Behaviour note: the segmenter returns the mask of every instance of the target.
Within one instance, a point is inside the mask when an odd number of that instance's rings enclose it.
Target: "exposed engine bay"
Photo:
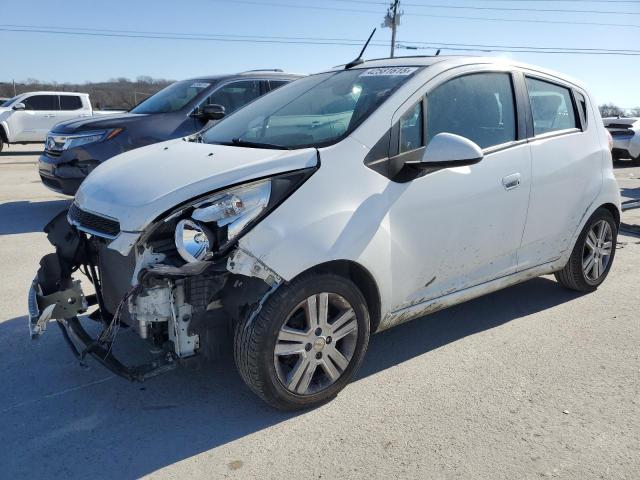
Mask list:
[[[199,355],[210,357],[218,355],[223,343],[228,343],[234,321],[258,308],[262,299],[281,283],[281,278],[259,261],[237,246],[224,254],[203,261],[195,257],[189,262],[184,262],[183,256],[197,254],[202,249],[198,241],[182,244],[187,251],[182,256],[173,241],[175,222],[162,222],[148,235],[134,246],[126,257],[109,248],[110,240],[98,235],[91,235],[71,225],[67,218],[67,212],[62,212],[44,228],[49,240],[56,248],[56,252],[43,257],[29,296],[30,326],[32,338],[40,337],[50,320],[56,320],[73,352],[80,361],[90,354],[113,371],[129,379],[140,381],[174,367],[177,360]],[[152,364],[131,367],[123,365],[113,356],[112,347],[121,328],[130,328],[154,350],[162,353]],[[86,312],[89,318],[102,324],[102,332],[95,338],[90,337],[77,317]],[[95,294],[84,295],[78,276],[81,272],[95,288]],[[207,242],[213,238],[213,232],[207,232]]]

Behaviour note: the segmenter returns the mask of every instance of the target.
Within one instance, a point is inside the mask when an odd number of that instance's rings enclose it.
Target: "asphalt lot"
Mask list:
[[[539,278],[404,325],[373,337],[364,365],[357,379],[329,405],[293,416],[270,410],[244,386],[229,355],[213,365],[192,365],[138,385],[126,382],[92,362],[86,370],[77,365],[54,324],[36,343],[29,340],[25,315],[27,290],[41,256],[52,249],[40,229],[56,213],[69,205],[67,197],[51,193],[40,184],[35,167],[39,146],[14,146],[0,154],[0,384],[0,478],[132,478],[146,475],[159,478],[346,478],[521,479],[547,477],[569,479],[639,479],[640,469],[640,234],[622,234],[611,275],[597,292],[585,296],[561,289],[551,277]],[[625,197],[640,197],[640,168],[616,169]],[[640,226],[640,209],[623,214],[624,223]]]

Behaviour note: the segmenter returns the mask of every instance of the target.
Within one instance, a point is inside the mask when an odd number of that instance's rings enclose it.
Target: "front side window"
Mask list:
[[[548,82],[532,78],[526,77],[526,83],[532,111],[534,127],[534,134],[536,135],[578,127],[570,89]]]
[[[230,83],[224,86],[215,91],[207,100],[204,104],[215,104],[223,106],[227,115],[252,101],[261,95],[260,88],[260,81],[254,80],[247,80]]]
[[[71,95],[62,95],[59,97],[60,103],[60,109],[69,111],[82,109],[82,102],[80,97]]]
[[[163,89],[145,100],[131,110],[131,113],[142,114],[150,114],[171,113],[179,111],[187,105],[211,86],[210,82],[202,80],[188,80],[174,83]]]
[[[428,95],[427,124],[428,140],[442,132],[457,134],[473,141],[483,149],[517,140],[516,113],[511,75],[507,73],[476,73],[455,78],[441,85]]]
[[[402,153],[417,149],[423,146],[423,134],[424,130],[423,125],[423,103],[419,102],[401,118],[399,126],[399,132],[400,142],[399,153]]]
[[[289,149],[330,145],[344,138],[365,120],[395,91],[420,68],[417,67],[381,67],[375,68],[345,70],[314,75],[297,80],[262,97],[204,133],[204,142],[233,145],[258,144],[262,147],[283,148]]]
[[[58,110],[58,99],[57,95],[34,95],[26,98],[21,102],[25,104],[25,110],[47,111]]]

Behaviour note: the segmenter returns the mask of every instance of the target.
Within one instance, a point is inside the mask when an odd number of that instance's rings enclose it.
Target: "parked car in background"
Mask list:
[[[104,118],[77,119],[56,125],[48,135],[44,151],[39,160],[39,174],[44,185],[55,191],[72,196],[86,176],[101,163],[120,153],[161,141],[187,136],[199,131],[262,95],[302,76],[284,73],[280,70],[257,70],[231,75],[202,77],[176,82],[143,101],[128,113]]]
[[[48,132],[57,123],[73,119],[113,114],[119,112],[114,110],[105,111],[93,110],[88,94],[83,93],[39,91],[20,94],[7,100],[0,105],[0,152],[5,144],[18,143],[41,143],[45,141]]]
[[[613,147],[612,154],[614,162],[622,160],[629,160],[636,165],[640,165],[640,118],[607,117],[603,119],[604,124],[611,135],[613,140]]]
[[[81,186],[69,211],[56,217],[44,228],[57,251],[44,257],[28,298],[31,335],[39,336],[50,318],[56,319],[75,343],[74,351],[88,353],[125,378],[141,380],[175,366],[177,359],[207,354],[225,341],[233,342],[237,367],[248,386],[269,404],[285,410],[316,406],[334,397],[353,378],[364,358],[370,334],[538,276],[554,273],[561,286],[583,292],[593,291],[605,280],[614,259],[620,212],[620,198],[602,119],[587,90],[577,82],[544,69],[494,58],[436,56],[359,61],[298,80],[256,101],[201,134],[201,142],[170,141],[122,154],[93,172]],[[127,367],[113,356],[112,343],[122,322],[164,354],[144,367]],[[90,316],[103,322],[103,333],[92,339],[78,318],[91,304],[99,306]],[[99,295],[86,298],[72,272],[87,272]]]

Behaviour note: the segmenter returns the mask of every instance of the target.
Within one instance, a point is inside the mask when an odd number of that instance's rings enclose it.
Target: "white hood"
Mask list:
[[[289,171],[316,166],[317,162],[317,151],[312,148],[294,151],[249,148],[193,143],[178,139],[139,148],[112,158],[95,169],[82,184],[76,195],[75,202],[81,209],[119,220],[122,231],[139,232],[158,216],[182,203],[212,191],[234,184]]]

